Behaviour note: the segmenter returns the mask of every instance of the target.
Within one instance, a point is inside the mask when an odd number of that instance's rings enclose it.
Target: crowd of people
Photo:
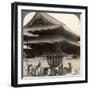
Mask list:
[[[72,72],[72,64],[70,63],[68,63],[68,67],[64,67],[62,62],[58,67],[42,67],[40,61],[37,66],[36,64],[36,66],[31,64],[27,66],[28,71],[27,69],[28,76],[52,76],[65,75]]]

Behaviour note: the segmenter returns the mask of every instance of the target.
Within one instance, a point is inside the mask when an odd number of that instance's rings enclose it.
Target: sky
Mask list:
[[[61,22],[65,24],[71,31],[77,35],[81,36],[80,35],[80,19],[74,14],[60,13],[48,13],[49,15]],[[29,13],[25,16],[23,21],[23,25],[25,25],[32,19],[36,12],[31,12]]]

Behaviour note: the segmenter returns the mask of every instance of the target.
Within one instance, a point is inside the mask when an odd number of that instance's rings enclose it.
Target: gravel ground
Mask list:
[[[38,65],[39,61],[41,62],[41,67],[49,67],[49,66],[45,57],[34,57],[36,58],[28,59],[24,59],[23,65],[23,69],[24,75],[25,77],[27,70],[27,65],[33,64],[31,65],[35,66]],[[68,63],[71,63],[72,65],[72,74],[75,75],[73,74],[78,75],[80,74],[80,58],[76,59],[68,58],[63,58],[63,65],[64,67],[68,67]]]

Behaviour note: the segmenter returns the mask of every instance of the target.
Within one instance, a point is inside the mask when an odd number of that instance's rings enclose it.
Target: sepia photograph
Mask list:
[[[12,86],[16,87],[23,86],[29,86],[48,85],[62,84],[79,83],[87,83],[87,7],[81,6],[58,5],[52,4],[44,4],[28,3],[14,2],[16,3],[12,3],[12,51],[11,72],[11,82]]]
[[[76,75],[80,75],[80,14],[76,13],[77,14],[69,13],[57,13],[39,12],[34,12],[22,10],[22,31],[22,54],[23,52],[22,63],[22,77],[35,77],[54,76],[65,76],[70,75],[68,76]]]

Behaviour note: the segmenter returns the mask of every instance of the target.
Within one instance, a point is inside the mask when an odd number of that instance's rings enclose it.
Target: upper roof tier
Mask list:
[[[80,37],[72,32],[68,27],[65,27],[67,26],[63,23],[57,20],[51,16],[46,13],[36,12],[36,13],[30,21],[23,27],[24,29],[24,33],[26,33],[30,34],[30,33],[41,36],[41,35],[52,34],[52,35],[55,34],[57,35],[58,34],[70,40],[71,37],[71,40],[75,41],[79,41],[80,39]]]

